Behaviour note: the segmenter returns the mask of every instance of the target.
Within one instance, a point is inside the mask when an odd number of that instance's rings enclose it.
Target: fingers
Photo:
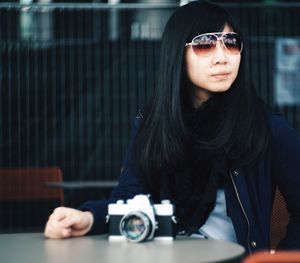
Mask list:
[[[60,225],[65,228],[65,229],[70,228],[71,232],[70,231],[70,236],[81,236],[87,233],[90,229],[93,223],[93,215],[89,212],[88,212],[77,211],[72,214],[72,216],[67,217],[60,221]]]
[[[44,233],[46,237],[51,238],[59,239],[68,237],[71,235],[71,231],[70,226],[65,226],[65,225],[60,222],[62,222],[67,218],[71,216],[70,209],[71,208],[60,207],[56,208],[50,216],[48,221],[46,225]]]
[[[49,218],[52,220],[59,221],[66,217],[68,209],[69,208],[63,207],[58,207],[56,208],[55,208],[53,212],[50,216]]]
[[[89,212],[83,212],[75,209],[63,207],[60,207],[55,209],[53,213],[51,214],[47,223],[45,229],[44,233],[46,237],[51,238],[58,239],[67,238],[73,236],[81,236],[87,233],[90,229],[93,223],[93,215]]]
[[[88,231],[85,229],[78,230],[74,229],[70,229],[70,234],[69,232],[70,236],[68,237],[79,237],[85,235]]]
[[[63,238],[66,238],[71,237],[72,233],[72,232],[71,228],[66,228],[64,229],[63,229],[61,233]]]
[[[61,219],[58,223],[62,228],[69,228],[73,226],[74,227],[79,227],[81,224],[81,220],[82,222],[79,212],[78,213],[74,213],[67,216]]]

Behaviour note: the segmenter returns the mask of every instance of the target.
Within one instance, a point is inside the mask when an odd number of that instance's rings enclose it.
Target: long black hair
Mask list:
[[[136,138],[135,145],[136,161],[139,169],[153,191],[158,191],[163,177],[161,167],[165,166],[175,170],[181,165],[185,165],[187,153],[187,143],[191,138],[185,123],[183,110],[187,95],[185,65],[184,66],[185,43],[190,42],[194,36],[202,33],[222,31],[226,23],[234,30],[241,35],[241,33],[228,12],[220,6],[207,1],[194,1],[177,9],[170,18],[165,28],[162,38],[160,68],[157,85],[152,99],[145,110],[140,128]],[[248,78],[248,72],[246,60],[246,47],[242,53],[238,76],[229,90],[217,95],[222,101],[225,109],[223,119],[214,132],[212,137],[206,140],[200,140],[193,142],[201,148],[210,150],[221,149],[226,149],[227,159],[242,165],[253,164],[265,150],[267,139],[266,111],[263,103],[257,95]]]

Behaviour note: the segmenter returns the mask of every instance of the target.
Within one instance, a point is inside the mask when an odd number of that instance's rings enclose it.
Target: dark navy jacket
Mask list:
[[[290,221],[287,230],[286,236],[280,243],[279,248],[284,249],[300,249],[300,138],[296,131],[289,126],[283,117],[279,115],[272,114],[269,121],[270,125],[271,135],[269,146],[263,157],[254,165],[250,167],[232,167],[230,171],[230,182],[225,188],[227,213],[231,217],[236,234],[238,242],[245,247],[248,252],[270,248],[269,232],[270,228],[270,220],[275,187],[278,186],[285,199],[290,216]],[[89,201],[83,204],[80,208],[82,210],[88,210],[92,212],[94,216],[95,222],[90,233],[102,233],[107,232],[107,226],[105,220],[107,213],[107,207],[109,203],[113,203],[119,199],[125,199],[132,198],[135,194],[148,193],[139,180],[139,175],[133,162],[131,157],[132,145],[141,120],[137,117],[134,126],[129,147],[128,153],[123,164],[123,169],[119,179],[119,185],[113,190],[109,200]]]

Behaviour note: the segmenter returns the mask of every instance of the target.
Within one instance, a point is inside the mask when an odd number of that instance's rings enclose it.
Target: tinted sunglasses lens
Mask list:
[[[241,52],[242,48],[242,42],[241,37],[237,34],[233,33],[223,34],[223,42],[229,53],[234,54],[238,54]]]
[[[202,35],[198,36],[192,40],[192,47],[195,54],[202,57],[209,56],[214,50],[216,46],[217,42],[217,37],[214,35]]]

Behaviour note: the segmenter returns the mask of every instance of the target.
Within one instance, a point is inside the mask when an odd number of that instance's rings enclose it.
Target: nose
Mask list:
[[[215,54],[214,54],[212,62],[214,65],[217,64],[226,64],[228,61],[227,53],[225,49],[225,47],[222,41],[220,40],[217,41],[217,42]]]

